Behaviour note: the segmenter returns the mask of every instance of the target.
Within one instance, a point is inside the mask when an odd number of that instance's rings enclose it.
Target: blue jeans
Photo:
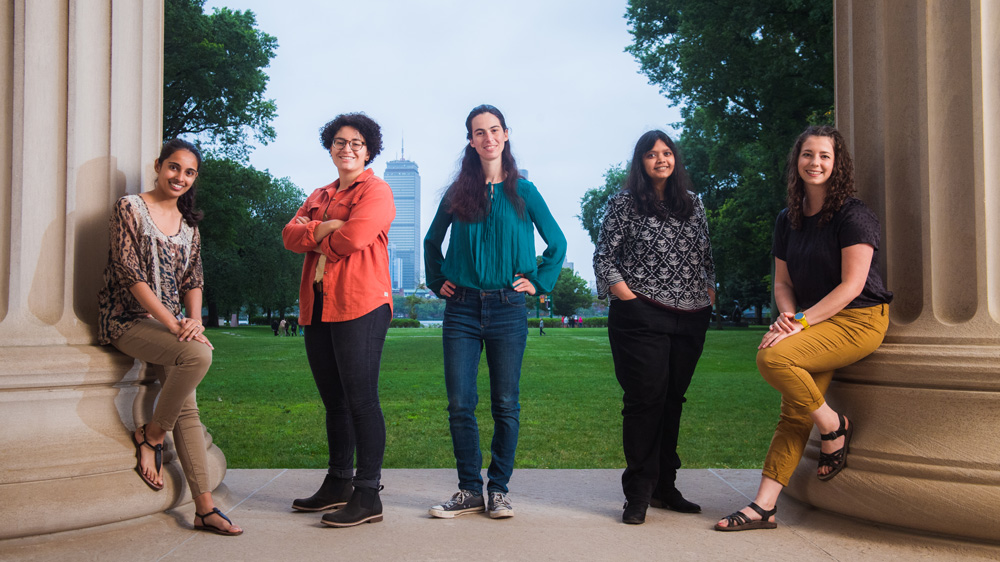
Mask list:
[[[477,377],[481,353],[485,346],[490,380],[491,411],[494,422],[494,433],[491,446],[491,460],[487,473],[489,479],[488,492],[506,492],[513,468],[519,429],[519,377],[527,336],[527,313],[524,294],[508,289],[485,291],[457,287],[454,295],[447,299],[443,324],[444,371],[449,404],[449,421],[458,473],[460,489],[481,492],[483,484],[481,473],[482,461],[475,410],[478,402]]]
[[[386,441],[386,430],[378,393],[378,383],[381,355],[391,317],[389,305],[383,305],[357,319],[341,322],[322,322],[322,297],[317,295],[311,324],[305,327],[304,343],[312,373],[326,410],[326,424],[329,452],[329,475],[339,478],[353,478],[354,487],[378,488]],[[357,457],[357,473],[353,472],[355,452]]]

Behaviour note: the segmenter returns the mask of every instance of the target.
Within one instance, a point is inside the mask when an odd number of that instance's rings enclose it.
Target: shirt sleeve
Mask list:
[[[864,204],[859,201],[848,208],[838,232],[838,244],[841,249],[858,244],[868,244],[878,251],[880,239],[880,226],[877,216]]]
[[[138,218],[127,198],[123,197],[117,201],[111,217],[109,226],[110,240],[110,258],[112,275],[117,285],[127,289],[140,282],[148,282],[147,274],[143,267],[140,257],[139,230]]]
[[[528,214],[542,238],[548,244],[542,255],[542,259],[533,278],[529,279],[535,286],[537,292],[543,294],[551,293],[561,272],[567,249],[567,240],[548,208],[537,188],[528,191],[525,203]]]
[[[709,228],[706,211],[700,197],[695,196],[695,211],[697,218],[698,225],[702,233],[702,241],[701,246],[702,256],[702,260],[706,282],[709,288],[714,290],[716,285],[714,260],[709,232]]]
[[[426,283],[428,288],[438,294],[446,279],[442,272],[444,257],[441,248],[446,233],[453,220],[452,214],[447,209],[448,205],[443,198],[432,222],[423,241],[425,266]]]
[[[388,231],[396,213],[392,192],[387,183],[377,181],[366,187],[364,193],[359,194],[350,210],[349,217],[340,228],[323,239],[319,247],[330,262],[338,261],[373,244],[380,234]]]
[[[193,289],[200,289],[204,287],[203,268],[200,253],[201,243],[199,230],[195,226],[190,253],[190,260],[186,271],[180,284],[180,292],[182,295]]]
[[[593,260],[598,293],[598,297],[602,299],[607,298],[610,287],[624,280],[623,276],[617,267],[621,246],[625,240],[625,228],[627,221],[625,214],[628,210],[627,198],[619,194],[611,197],[607,204],[598,237]]]
[[[295,215],[285,226],[282,231],[282,238],[285,248],[296,253],[304,253],[314,250],[317,245],[314,235],[314,229],[322,222],[313,218],[313,210],[319,206],[319,200],[325,188],[320,188],[310,195],[298,210]],[[304,224],[299,224],[296,219],[301,216],[305,216],[311,220]]]

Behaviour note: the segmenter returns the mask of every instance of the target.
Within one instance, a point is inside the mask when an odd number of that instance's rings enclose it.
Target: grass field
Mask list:
[[[302,337],[275,337],[267,327],[216,328],[208,333],[216,348],[213,366],[198,390],[202,419],[233,468],[325,468],[327,459],[323,408],[307,365]],[[530,332],[521,378],[521,427],[516,466],[520,468],[612,468],[625,466],[621,448],[621,390],[614,376],[606,328],[550,329],[544,338]],[[758,376],[753,359],[763,329],[730,329],[722,331],[710,330],[704,353],[688,393],[682,424],[679,449],[685,468],[759,468],[777,420],[780,396]],[[386,468],[454,468],[447,418],[440,329],[390,329],[382,360],[380,394],[387,426]],[[480,403],[477,412],[486,463],[492,430],[485,354],[479,372]]]

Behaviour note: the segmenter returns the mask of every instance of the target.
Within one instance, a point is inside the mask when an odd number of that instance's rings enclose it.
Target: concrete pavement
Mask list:
[[[677,484],[687,497],[703,506],[703,514],[689,515],[650,508],[645,525],[631,526],[620,523],[622,502],[619,470],[516,470],[510,486],[516,517],[496,521],[478,513],[446,521],[429,517],[426,508],[447,499],[456,489],[456,473],[449,469],[385,469],[383,476],[384,522],[345,529],[332,529],[319,523],[321,515],[292,512],[291,499],[310,495],[323,479],[324,470],[230,470],[216,498],[222,509],[246,531],[241,537],[223,537],[192,530],[193,504],[164,513],[96,528],[0,542],[0,560],[36,561],[73,560],[127,561],[142,560],[196,560],[200,561],[313,560],[515,561],[524,560],[772,560],[776,561],[847,560],[1000,560],[1000,544],[987,544],[916,534],[827,514],[786,498],[779,502],[778,529],[723,533],[711,529],[717,519],[749,503],[759,480],[759,470],[682,470]],[[928,513],[912,513],[911,517],[934,517]]]

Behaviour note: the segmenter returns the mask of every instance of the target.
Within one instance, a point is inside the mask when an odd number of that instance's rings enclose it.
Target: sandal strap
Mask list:
[[[740,511],[737,511],[725,517],[728,527],[738,527],[747,524],[751,521],[745,514]]]
[[[846,419],[843,415],[838,413],[839,421],[840,425],[837,430],[829,433],[824,434],[820,434],[821,440],[834,440],[842,436],[846,435],[846,430],[845,423]]]
[[[145,424],[139,428],[143,441],[139,444],[139,448],[144,445],[154,450],[154,454],[156,471],[159,473],[161,471],[162,465],[163,443],[155,445],[148,442],[146,435],[146,424]]]
[[[770,510],[765,510],[758,505],[754,502],[749,503],[749,507],[761,516],[762,521],[766,521],[770,517],[776,514],[777,508],[776,506]]]
[[[144,445],[152,449],[154,452],[156,471],[160,473],[162,466],[163,444],[154,445],[149,442],[144,438],[141,444],[140,442],[140,447]]]
[[[232,525],[232,521],[222,512],[215,506],[210,512],[203,514],[195,513],[195,516],[201,518],[204,525],[205,523],[205,518],[214,514],[217,514],[231,525]]]

